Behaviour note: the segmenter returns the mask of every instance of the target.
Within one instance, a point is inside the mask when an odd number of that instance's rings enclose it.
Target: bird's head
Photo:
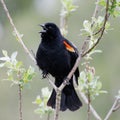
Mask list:
[[[40,30],[41,36],[41,37],[45,37],[54,38],[59,37],[61,34],[59,29],[56,24],[52,23],[46,23],[41,25],[39,26],[41,26],[43,30],[41,32]]]

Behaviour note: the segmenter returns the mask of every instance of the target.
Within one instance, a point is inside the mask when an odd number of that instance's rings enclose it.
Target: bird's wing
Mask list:
[[[77,58],[78,58],[79,54],[79,53],[76,46],[71,43],[71,42],[66,39],[65,40],[64,38],[63,43],[66,49],[70,54],[71,58],[71,64],[73,67],[75,63]],[[75,75],[77,79],[79,76],[79,69],[77,68],[75,72]],[[77,80],[77,82],[78,82],[78,81]]]
[[[64,39],[63,42],[64,45],[67,50],[72,53],[76,54],[76,57],[78,57],[79,53],[76,46],[72,43],[66,39]]]

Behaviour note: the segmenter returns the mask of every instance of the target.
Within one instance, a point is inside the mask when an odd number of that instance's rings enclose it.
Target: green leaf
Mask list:
[[[106,91],[104,92],[105,91],[101,90],[102,88],[102,84],[99,80],[99,76],[95,76],[95,68],[94,67],[90,67],[87,62],[87,67],[85,63],[84,65],[86,66],[85,70],[83,71],[81,71],[80,75],[79,84],[81,91],[85,93],[86,95],[90,94],[91,101],[92,100],[94,100],[96,96],[98,96],[100,93],[106,93]],[[89,94],[88,92],[89,90]]]
[[[104,94],[108,93],[108,92],[104,90],[100,90],[99,94],[100,93],[104,93]]]
[[[27,79],[30,80],[32,80],[33,76],[34,75],[28,75]]]
[[[0,63],[0,67],[6,67],[7,69],[7,73],[6,71],[8,78],[6,79],[12,82],[12,85],[20,84],[21,88],[22,90],[24,86],[29,86],[29,80],[30,82],[35,74],[34,72],[34,68],[30,66],[27,70],[23,67],[23,63],[21,61],[17,61],[16,59],[17,55],[17,52],[13,52],[10,58],[7,54],[7,51],[4,50],[2,51],[5,57],[1,57],[0,60],[3,61],[4,61],[4,63]]]
[[[69,16],[71,12],[75,11],[78,7],[79,6],[73,5],[73,0],[61,0],[62,6],[63,4],[64,9],[62,10],[60,15],[63,15],[67,17]]]
[[[44,87],[46,88],[42,88],[41,92],[42,90],[42,95],[43,97],[47,97],[48,98],[49,97],[51,92],[49,91],[48,87]]]
[[[0,60],[3,61],[9,61],[10,60],[9,57],[1,57]]]
[[[120,99],[120,91],[119,89],[118,94],[116,97],[116,98]]]
[[[100,5],[104,7],[106,6],[106,1],[105,0],[101,0],[97,3]]]
[[[38,107],[35,111],[35,113],[39,114],[41,118],[43,115],[47,115],[52,113],[53,111],[53,109],[52,108],[47,106],[47,101],[50,95],[50,92],[48,88],[46,86],[44,89],[43,87],[41,91],[42,93],[42,97],[39,96],[41,95],[38,95],[33,103],[34,104],[38,105]]]
[[[5,63],[0,63],[0,68],[1,68],[5,66]]]
[[[3,55],[6,57],[8,57],[7,51],[6,50],[2,50]]]
[[[86,75],[84,71],[80,72],[80,79],[86,81]]]
[[[34,68],[31,66],[29,66],[28,70],[28,74],[33,74],[34,72]]]
[[[91,23],[87,20],[86,19],[83,23],[83,25],[86,31],[90,33],[91,33]]]
[[[16,65],[16,68],[19,68],[24,64],[20,61],[18,61]]]
[[[15,60],[18,53],[17,52],[13,52],[11,56],[11,60],[14,61]]]
[[[42,101],[39,95],[36,97],[36,99],[33,103],[38,105],[41,104]]]
[[[13,81],[14,79],[13,80],[13,75],[12,74],[8,76],[8,80]]]
[[[102,87],[102,83],[101,82],[97,82],[97,88],[99,91]]]

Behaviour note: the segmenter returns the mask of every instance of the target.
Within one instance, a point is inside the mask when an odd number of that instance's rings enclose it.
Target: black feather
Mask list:
[[[60,86],[72,68],[73,67],[78,56],[78,51],[76,47],[69,41],[62,36],[60,31],[58,27],[53,23],[47,23],[43,25],[42,24],[43,31],[39,32],[41,33],[41,42],[37,51],[36,58],[37,64],[39,67],[43,72],[43,77],[46,77],[47,74],[51,74],[54,78],[55,76],[55,84],[58,88]],[[73,76],[70,81],[70,84],[66,86],[65,87],[62,92],[61,97],[61,102],[60,109],[61,111],[65,111],[67,109],[74,111],[78,109],[83,105],[77,95],[73,86]],[[55,90],[53,90],[51,95],[48,101],[47,105],[53,107],[51,108],[55,108],[55,104],[56,94]],[[77,84],[78,84],[79,71],[78,67],[74,74]],[[65,46],[64,42],[65,42],[67,46]],[[67,48],[68,47],[70,48]],[[72,50],[69,50],[70,49]]]

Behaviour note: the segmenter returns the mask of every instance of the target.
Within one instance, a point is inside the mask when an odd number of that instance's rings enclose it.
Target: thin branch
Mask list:
[[[83,92],[82,93],[75,80],[75,78],[73,82],[74,82],[74,85],[76,89],[79,92],[80,98],[82,98],[85,104],[88,105],[89,102],[87,98]],[[96,120],[102,120],[101,118],[91,104],[89,104],[89,107],[90,107],[90,112],[92,113]],[[73,77],[74,78],[74,77]]]
[[[22,111],[22,93],[21,84],[19,82],[18,86],[18,90],[19,102],[19,120],[23,120]],[[18,79],[21,80],[20,70],[17,75]]]
[[[87,92],[88,96],[87,94],[88,104],[88,109],[87,107],[88,111],[87,109],[88,116],[88,120],[90,120],[90,112],[91,114],[90,107],[91,101],[89,88],[88,88]],[[86,84],[89,84],[89,81],[87,80],[88,83]]]
[[[65,10],[64,6],[62,6],[61,12],[60,16],[61,14],[60,21],[60,25],[61,31],[64,37],[65,36],[66,36],[68,32],[67,30],[68,26],[67,25],[68,21],[68,17],[67,14],[63,14],[61,13],[66,11]]]
[[[118,104],[113,110],[113,112],[118,111],[116,110],[120,109],[120,100],[119,98]]]
[[[98,2],[101,0],[96,0],[96,4],[94,12],[92,17],[96,18],[98,14],[99,11],[99,7]]]
[[[90,110],[93,115],[96,119],[97,120],[103,120],[101,118],[96,111],[91,104],[89,104]],[[88,100],[86,96],[85,97],[84,93],[80,92],[80,91],[79,89],[79,93],[81,97],[84,101],[87,105],[88,104]]]
[[[91,113],[90,109],[91,99],[90,87],[89,84],[90,82],[87,76],[87,79],[86,84],[88,85],[87,92],[87,97],[88,101],[87,108],[88,109],[87,112],[88,117],[87,115],[88,119],[89,120],[90,120],[90,114],[91,116],[90,112]],[[89,66],[87,62],[85,66],[87,72],[89,72]]]
[[[22,96],[21,85],[19,83],[18,87],[18,91],[19,99],[19,120],[23,120],[22,115]]]
[[[54,83],[49,77],[48,75],[47,78],[50,84],[51,84],[55,91],[57,91],[57,89],[58,89]]]
[[[107,114],[104,120],[108,120],[113,112],[114,112],[120,108],[120,100],[120,98],[116,98],[111,108]],[[116,109],[116,105],[117,107],[118,105],[119,107],[118,107],[117,108],[117,109]],[[119,105],[118,104],[119,102]]]
[[[67,24],[66,23],[65,15],[63,15],[61,13],[60,21],[60,28],[62,29],[66,27],[63,27]],[[62,13],[63,10],[64,12],[64,7],[62,5],[61,12]]]
[[[50,120],[50,111],[47,116],[47,120]]]
[[[2,4],[6,14],[11,25],[12,26],[17,38],[18,38],[19,43],[21,44],[25,51],[36,64],[36,60],[35,59],[28,49],[23,42],[23,41],[20,34],[14,24],[9,12],[4,1],[5,0],[0,0]]]
[[[98,4],[99,0],[96,0],[96,4],[94,12],[92,17],[94,18],[98,18],[97,17],[99,10],[99,5]],[[92,22],[91,26],[92,28],[95,22],[93,20],[93,24]]]
[[[93,33],[93,37],[94,36],[100,33],[103,29],[103,27],[101,27],[97,32]]]
[[[109,0],[107,0],[106,5],[106,11],[104,19],[104,21],[103,26],[101,31],[100,29],[101,33],[98,39],[97,40],[97,41],[89,50],[84,53],[83,53],[82,57],[83,57],[93,50],[97,45],[100,41],[104,33],[106,23],[107,23],[109,16],[110,16],[108,12],[109,4]]]
[[[54,120],[58,120],[59,116],[60,107],[61,97],[61,90],[60,92],[59,87],[56,92],[56,102],[55,109]]]

